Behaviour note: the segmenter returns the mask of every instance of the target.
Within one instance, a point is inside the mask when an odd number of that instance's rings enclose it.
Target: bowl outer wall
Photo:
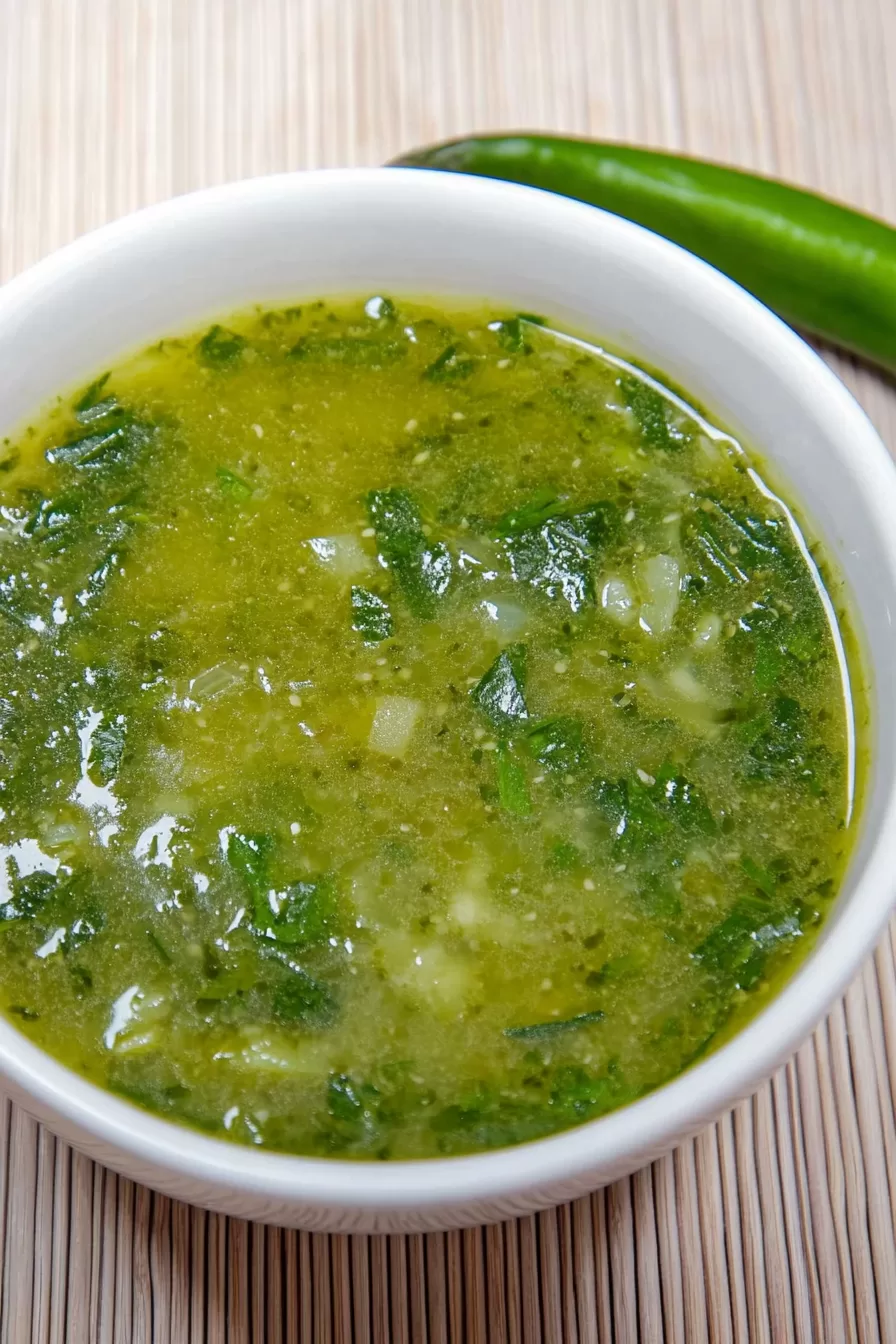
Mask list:
[[[0,433],[10,433],[59,391],[70,389],[134,348],[251,304],[373,292],[484,298],[506,308],[541,312],[568,330],[588,333],[663,370],[772,463],[837,561],[850,589],[875,687],[887,690],[896,680],[896,471],[880,439],[849,393],[803,341],[733,282],[675,245],[603,211],[532,189],[460,175],[390,169],[329,171],[268,177],[202,191],[129,216],[60,250],[0,290]],[[354,1163],[284,1156],[222,1142],[157,1118],[93,1086],[40,1051],[0,1018],[0,1073],[11,1096],[90,1156],[166,1193],[236,1215],[323,1231],[422,1231],[513,1216],[593,1189],[662,1154],[753,1089],[808,1033],[870,952],[890,910],[896,854],[896,715],[883,694],[875,697],[875,745],[859,840],[842,893],[815,949],[775,1000],[730,1042],[685,1074],[635,1104],[566,1133],[499,1152],[418,1162]]]

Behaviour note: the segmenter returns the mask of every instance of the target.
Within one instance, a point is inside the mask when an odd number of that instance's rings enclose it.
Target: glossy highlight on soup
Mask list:
[[[619,1108],[679,1074],[759,1010],[804,954],[837,893],[853,839],[867,703],[834,576],[748,452],[656,376],[526,314],[377,298],[245,312],[121,362],[3,444],[0,472],[0,1008],[37,1044],[91,1080],[159,1114],[235,1141],[301,1154],[384,1160],[472,1152],[541,1137]]]

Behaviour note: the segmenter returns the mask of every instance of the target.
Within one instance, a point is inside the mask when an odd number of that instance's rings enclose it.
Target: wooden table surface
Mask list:
[[[0,1344],[51,1341],[68,1344],[380,1341],[513,1341],[588,1344],[609,1341],[896,1341],[896,1126],[896,964],[892,931],[827,1022],[766,1088],[674,1155],[591,1198],[504,1226],[426,1237],[325,1237],[252,1226],[180,1205],[94,1166],[0,1101]],[[380,162],[406,146],[473,129],[527,126],[614,137],[712,156],[807,183],[896,220],[896,5],[893,0],[158,0],[0,0],[0,278],[4,279],[85,230],[151,201],[224,180],[285,169]],[[848,360],[831,359],[892,447],[896,442],[896,394],[884,379]]]

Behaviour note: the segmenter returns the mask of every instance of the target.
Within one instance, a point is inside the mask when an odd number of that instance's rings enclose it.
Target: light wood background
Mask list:
[[[892,931],[829,1020],[766,1088],[673,1156],[586,1200],[512,1224],[441,1236],[394,1238],[311,1237],[208,1215],[135,1187],[74,1154],[14,1108],[0,1101],[0,1344],[178,1344],[182,1341],[289,1344],[521,1341],[525,1344],[737,1341],[896,1342],[896,1127],[896,954]],[[0,0],[0,278],[6,279],[56,246],[117,215],[175,193],[245,175],[323,165],[374,164],[413,144],[471,129],[530,126],[616,137],[714,156],[813,185],[896,220],[896,0]],[[896,395],[880,376],[833,359],[892,447],[896,443]]]

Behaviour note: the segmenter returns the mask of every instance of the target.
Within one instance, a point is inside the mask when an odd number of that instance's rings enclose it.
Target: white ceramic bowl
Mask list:
[[[506,307],[539,311],[572,330],[592,334],[662,369],[775,464],[845,574],[877,688],[873,762],[860,839],[844,889],[813,953],[772,1004],[734,1039],[677,1080],[618,1112],[539,1142],[481,1155],[416,1162],[364,1163],[296,1158],[224,1143],[155,1117],[89,1084],[38,1050],[0,1018],[0,1068],[6,1089],[27,1109],[90,1156],[166,1193],[244,1217],[321,1230],[425,1230],[512,1216],[581,1194],[637,1168],[695,1131],[756,1086],[799,1043],[845,986],[873,946],[889,912],[896,864],[896,715],[887,687],[896,684],[896,472],[880,440],[844,387],[806,345],[771,313],[715,270],[648,232],[601,211],[527,188],[460,176],[402,170],[353,170],[262,178],[183,197],[110,225],[57,253],[0,290],[0,434],[9,432],[58,392],[70,389],[134,348],[252,303],[360,293],[481,296]]]

